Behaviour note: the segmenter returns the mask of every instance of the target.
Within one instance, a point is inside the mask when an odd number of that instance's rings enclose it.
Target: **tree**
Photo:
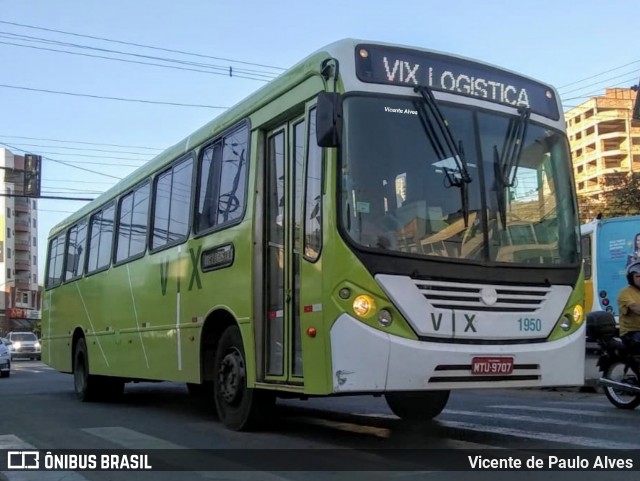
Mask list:
[[[635,215],[640,214],[640,173],[633,172],[628,174],[620,186],[610,191],[607,208],[606,217],[613,217]]]

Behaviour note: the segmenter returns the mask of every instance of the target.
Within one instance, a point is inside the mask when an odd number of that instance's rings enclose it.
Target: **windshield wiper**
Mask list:
[[[431,90],[425,86],[415,86],[414,91],[421,94],[425,103],[418,103],[419,118],[436,154],[440,161],[452,158],[456,166],[455,170],[446,166],[442,166],[446,177],[446,185],[460,188],[461,198],[461,205],[465,227],[467,227],[469,214],[467,185],[472,180],[468,171],[462,142],[457,146],[448,124],[437,104]],[[435,126],[431,119],[435,121]]]
[[[530,114],[530,109],[522,106],[518,108],[519,116],[510,118],[502,150],[500,154],[496,145],[493,146],[494,160],[494,174],[496,181],[496,194],[500,218],[503,226],[506,230],[506,212],[505,189],[514,187],[529,122]]]

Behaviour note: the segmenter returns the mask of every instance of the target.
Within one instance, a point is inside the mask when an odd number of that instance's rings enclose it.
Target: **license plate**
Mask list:
[[[513,370],[513,357],[473,357],[471,369],[473,375],[492,375],[511,374]]]

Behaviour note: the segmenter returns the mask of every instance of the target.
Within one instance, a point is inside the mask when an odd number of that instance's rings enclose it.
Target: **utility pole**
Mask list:
[[[636,121],[640,121],[640,81],[639,79],[638,85],[633,86],[630,88],[636,92],[636,96],[635,103],[633,109],[632,115],[632,119]]]

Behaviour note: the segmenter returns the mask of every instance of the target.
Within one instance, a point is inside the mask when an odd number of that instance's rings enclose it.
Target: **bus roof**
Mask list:
[[[319,74],[322,61],[333,56],[343,62],[355,62],[353,52],[357,44],[367,44],[408,49],[452,57],[480,64],[542,84],[537,80],[488,63],[454,54],[411,46],[349,38],[345,38],[324,46],[287,70],[279,76],[222,113],[187,137],[162,152],[64,220],[53,227],[49,234],[49,238],[53,237],[108,202],[131,189],[142,181],[199,145],[215,136],[247,117],[307,78]],[[353,87],[359,82],[353,73],[349,79],[342,77],[343,86]],[[551,85],[543,84],[550,89],[556,91]]]

